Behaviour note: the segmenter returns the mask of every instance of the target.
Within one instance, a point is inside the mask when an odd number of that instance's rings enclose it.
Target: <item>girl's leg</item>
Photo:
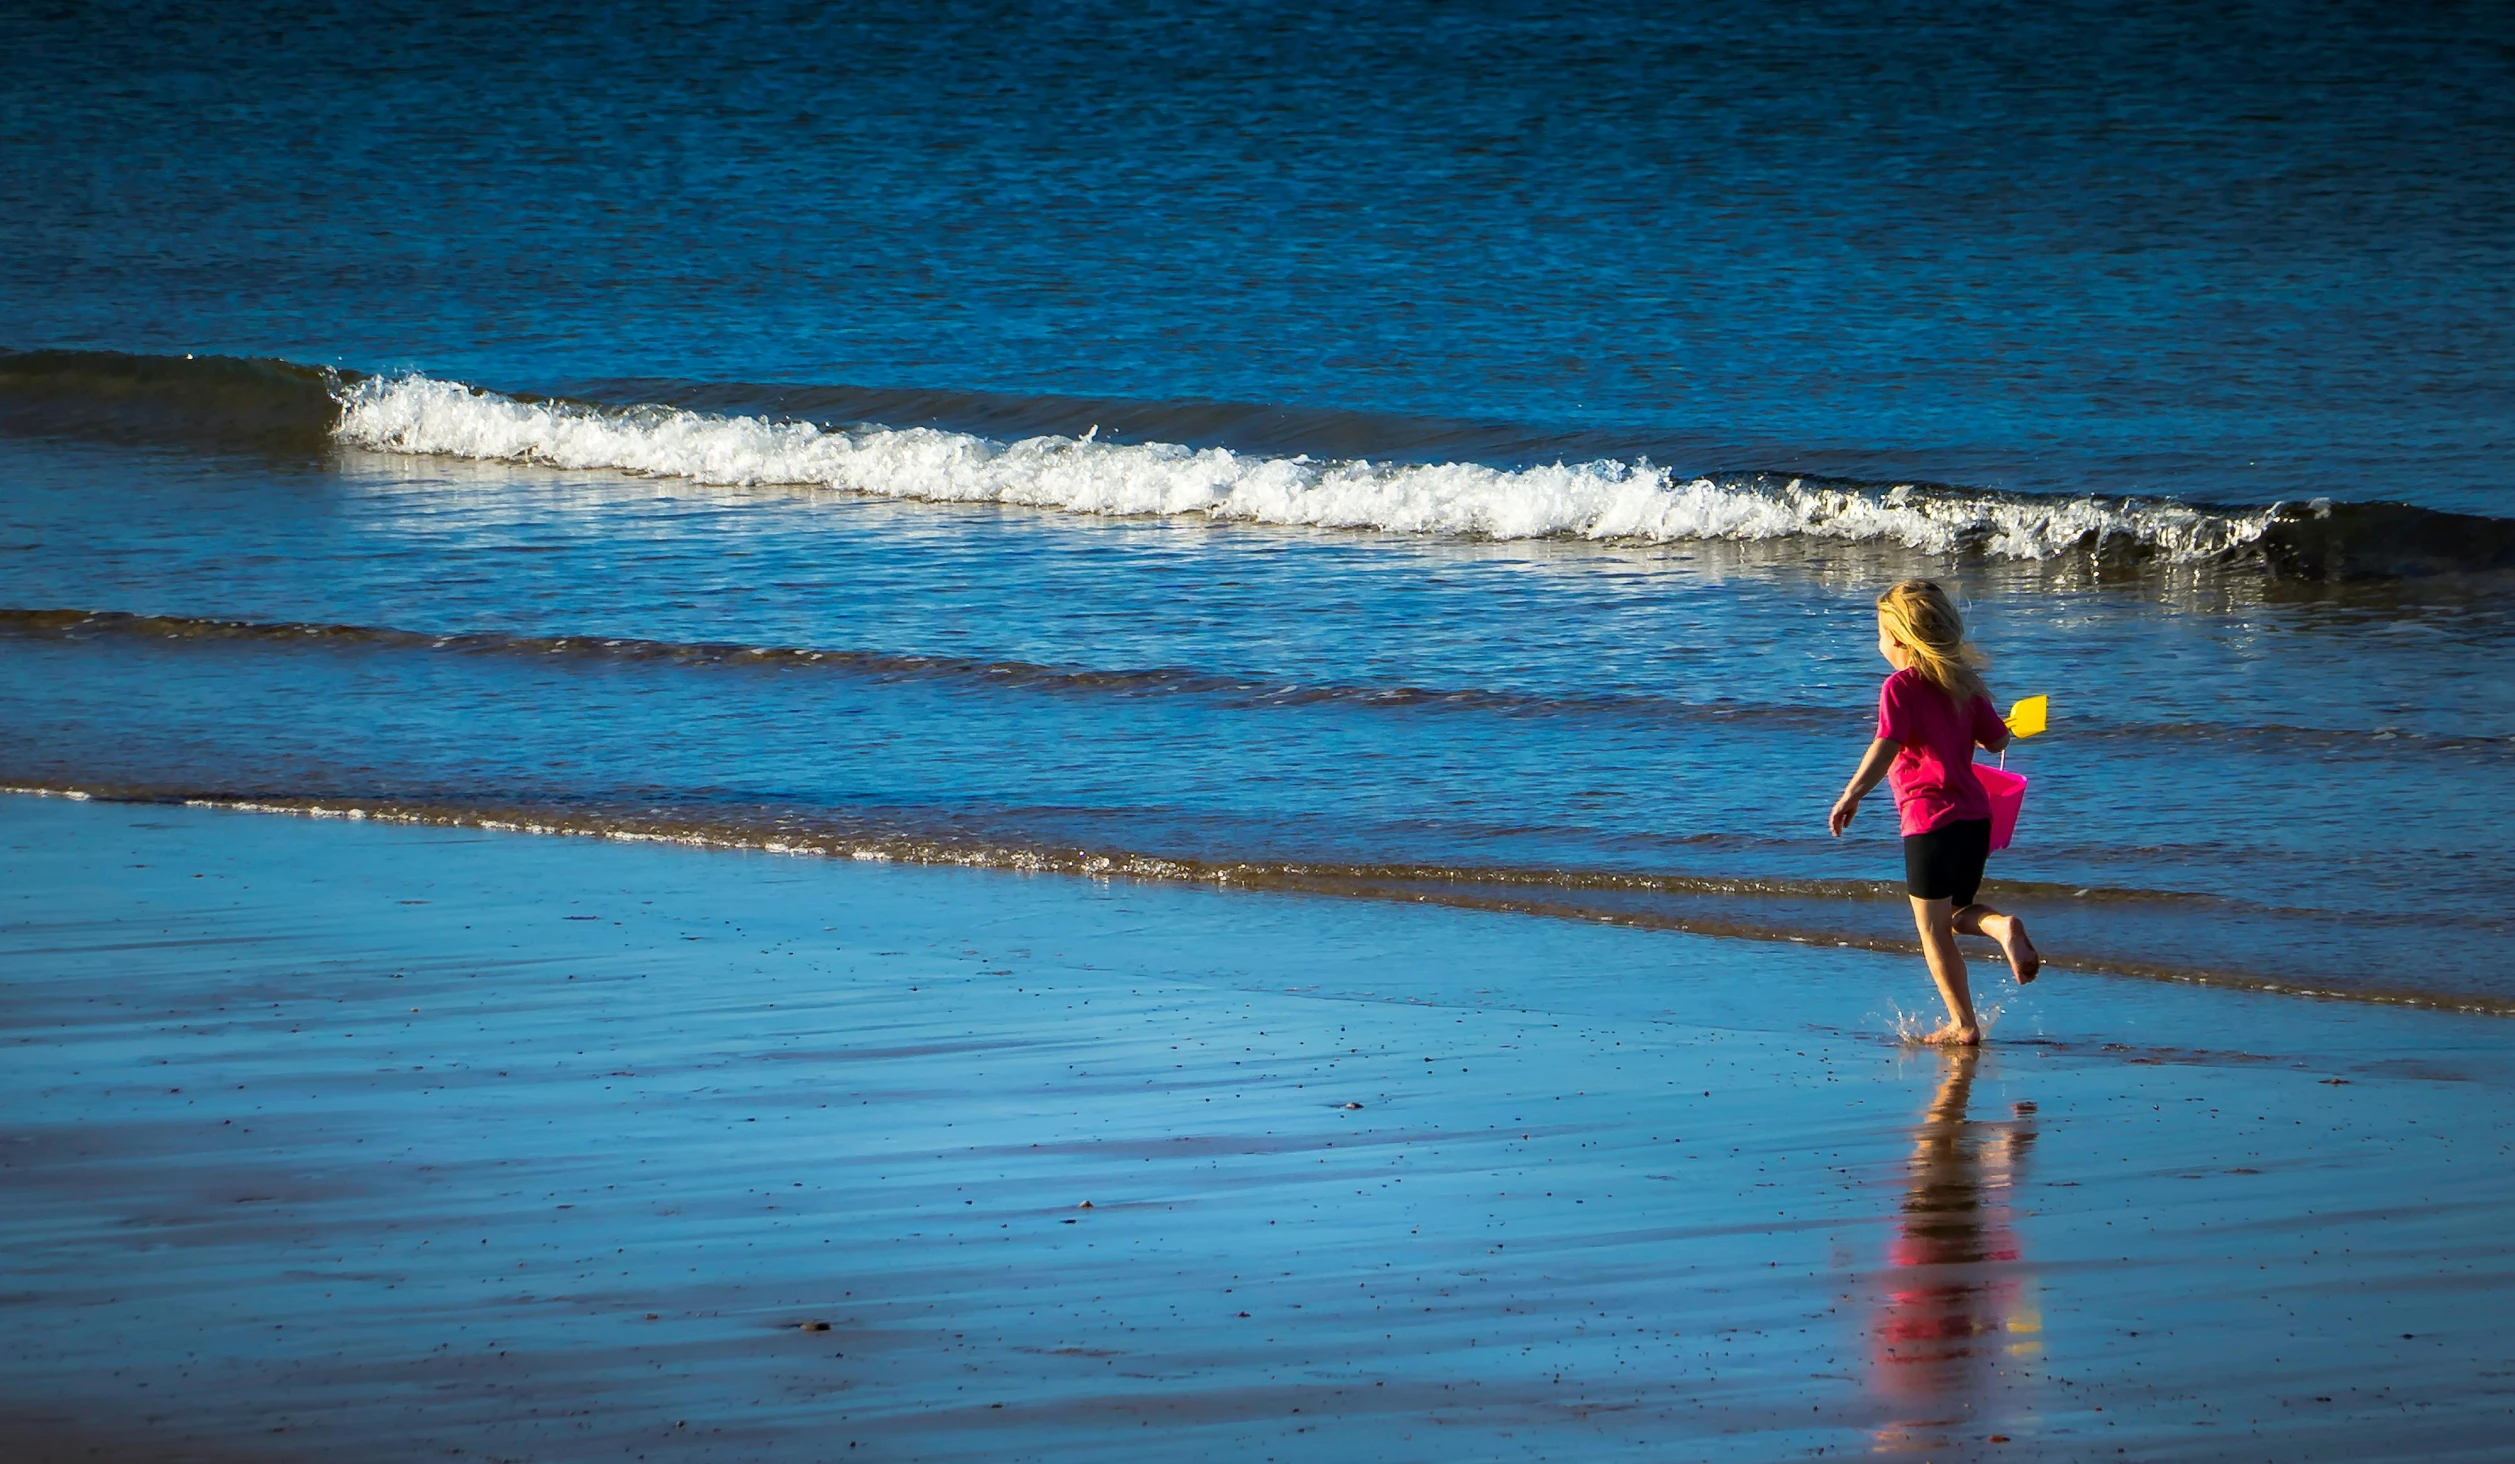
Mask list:
[[[1965,962],[1956,941],[1952,901],[1946,898],[1928,899],[1910,897],[1927,965],[1950,1013],[1950,1023],[1930,1036],[1931,1043],[1971,1046],[1980,1042],[1979,1024],[1970,993]]]
[[[2004,914],[1978,902],[1953,912],[1953,927],[1958,933],[1986,935],[1999,943],[2018,984],[2029,984],[2036,979],[2041,963],[2040,955],[2029,938],[2022,918]]]

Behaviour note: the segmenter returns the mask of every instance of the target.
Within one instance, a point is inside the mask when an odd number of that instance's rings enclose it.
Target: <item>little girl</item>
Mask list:
[[[1829,828],[1837,838],[1849,826],[1862,800],[1883,777],[1890,777],[1901,818],[1908,891],[1928,966],[1950,1013],[1950,1022],[1927,1039],[1938,1044],[1975,1045],[1982,1036],[1956,934],[1984,934],[1998,941],[2019,984],[2035,980],[2041,962],[2021,920],[1975,902],[1989,851],[1991,804],[1972,768],[1975,745],[1998,753],[2011,738],[1975,668],[1979,655],[1964,639],[1961,616],[1936,583],[1909,579],[1877,597],[1880,654],[1895,668],[1881,689],[1876,737],[1829,815]]]

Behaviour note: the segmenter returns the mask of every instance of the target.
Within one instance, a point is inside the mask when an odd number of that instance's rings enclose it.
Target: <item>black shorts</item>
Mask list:
[[[1919,899],[1949,899],[1958,910],[1975,903],[1989,852],[1991,822],[1986,819],[1951,823],[1925,833],[1903,837],[1908,894]]]

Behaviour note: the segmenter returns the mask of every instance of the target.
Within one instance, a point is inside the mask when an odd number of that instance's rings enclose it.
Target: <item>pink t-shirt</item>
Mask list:
[[[1991,818],[1989,800],[1972,767],[1974,746],[2002,741],[2008,729],[1987,698],[1977,697],[1961,712],[1946,693],[1916,669],[1906,668],[1888,677],[1881,688],[1876,736],[1902,744],[1889,772],[1904,836],[1927,833],[1954,823]]]

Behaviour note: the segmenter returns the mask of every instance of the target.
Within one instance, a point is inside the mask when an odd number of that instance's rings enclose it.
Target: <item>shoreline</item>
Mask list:
[[[2505,1425],[2506,1147],[2515,1037],[2473,1018],[2124,982],[1998,990],[1994,1047],[1972,1058],[1911,1050],[1882,1035],[1884,1013],[1932,1000],[1908,959],[1395,904],[826,860],[95,801],[0,799],[5,1248],[5,1412],[83,1448],[121,1434],[129,1457],[748,1457],[911,1457],[1766,1458],[1836,1452],[2168,1457],[2484,1457]]]
[[[420,805],[388,798],[292,797],[0,782],[0,794],[139,807],[171,806],[252,814],[680,847],[693,850],[1060,877],[1245,894],[1373,901],[1612,926],[1664,934],[1919,958],[1919,945],[1908,935],[1847,933],[1804,920],[1795,926],[1645,910],[1612,903],[1618,895],[1805,901],[1807,891],[1750,889],[1756,882],[1571,869],[1534,881],[1524,871],[1463,866],[1327,866],[971,843],[943,844],[899,834],[836,834],[719,824],[700,826],[685,818],[615,811],[569,813],[523,805],[479,810]],[[2191,986],[2235,993],[2486,1017],[2515,1017],[2515,998],[2383,986],[2332,986],[2236,970],[2194,968],[2084,954],[2044,951],[2045,972]],[[1840,881],[1807,881],[1822,896],[1846,904],[1884,903],[1903,916],[1901,885],[1881,880],[1855,890]],[[2053,886],[1987,879],[1983,888],[2023,905],[2038,930],[2049,932]],[[1998,975],[2004,970],[1987,940],[1969,941],[1969,963]],[[2160,890],[2138,894],[2159,902],[2228,903],[2219,897]],[[1546,899],[1519,890],[1556,890],[1560,898]],[[1601,903],[1577,903],[1583,893]]]

